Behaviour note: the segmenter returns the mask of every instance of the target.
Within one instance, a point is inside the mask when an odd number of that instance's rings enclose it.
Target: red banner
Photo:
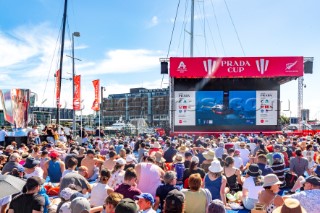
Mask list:
[[[57,70],[55,75],[56,77],[56,102],[59,109],[60,107],[60,92],[61,86],[60,77],[61,73],[60,70]]]
[[[76,75],[75,77],[74,75],[74,86],[73,103],[73,109],[76,110],[81,110],[81,77],[80,75]]]
[[[92,106],[91,109],[95,111],[99,111],[100,109],[100,80],[95,80],[91,82],[93,82],[93,83],[95,94],[95,98]]]
[[[180,58],[170,58],[170,76],[176,78],[262,78],[285,77],[287,76],[292,77],[298,77],[303,76],[303,57],[194,57],[192,58],[182,57]]]

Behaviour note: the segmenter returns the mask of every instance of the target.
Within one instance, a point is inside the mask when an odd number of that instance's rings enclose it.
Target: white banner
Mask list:
[[[277,125],[277,119],[278,121],[277,114],[278,116],[277,102],[278,98],[277,97],[277,91],[271,90],[273,91],[256,91],[256,110],[257,108],[256,117],[256,125]]]
[[[175,121],[175,126],[194,126],[195,124],[195,101],[196,103],[195,96],[195,91],[176,91],[175,94],[175,109],[174,113]]]

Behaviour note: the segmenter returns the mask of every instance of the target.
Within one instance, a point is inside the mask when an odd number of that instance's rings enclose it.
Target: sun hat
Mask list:
[[[292,198],[288,198],[284,200],[284,204],[283,205],[276,208],[273,212],[274,213],[307,213],[307,211],[301,206],[299,201],[296,199]]]
[[[64,188],[60,193],[60,197],[64,199],[66,201],[70,200],[71,196],[75,193],[77,193],[77,191],[72,189],[68,187]]]
[[[173,160],[175,163],[180,162],[178,163],[183,163],[184,161],[184,159],[182,155],[181,154],[176,154],[173,158]]]
[[[124,198],[126,199],[122,199],[118,204],[115,209],[115,213],[137,213],[138,211],[137,205],[136,205],[135,201],[129,198]]]
[[[70,205],[71,213],[89,213],[90,209],[90,204],[88,200],[86,198],[82,197],[78,197],[72,200]]]
[[[33,168],[41,163],[39,162],[41,161],[39,161],[32,157],[28,157],[26,160],[25,165],[24,163],[23,167],[28,168]]]
[[[209,169],[210,172],[214,173],[218,173],[222,171],[223,169],[220,163],[220,161],[216,160],[215,160],[211,162],[211,164],[208,169]]]
[[[248,169],[246,173],[251,176],[253,177],[257,177],[261,175],[261,173],[262,173],[257,164],[251,164]]]
[[[154,204],[155,201],[154,200],[153,196],[149,193],[143,193],[139,195],[134,196],[136,197],[134,198],[137,199],[141,198],[146,200],[150,202],[152,203],[150,204]]]
[[[196,156],[194,156],[191,158],[191,162],[199,163],[199,158]]]
[[[126,158],[126,162],[134,162],[135,161],[135,157],[134,156],[130,154],[131,155],[127,155]]]
[[[161,148],[161,146],[159,142],[155,142],[153,146],[153,148]]]
[[[124,158],[120,158],[116,160],[116,164],[117,163],[121,165],[125,165],[126,164],[126,160],[122,159]]]
[[[186,145],[181,145],[178,149],[179,152],[184,153],[190,150],[189,149],[189,148],[186,147]]]
[[[203,157],[208,160],[213,160],[215,157],[215,152],[214,151],[210,149],[211,150],[207,150],[209,151],[203,153]]]
[[[156,162],[160,163],[164,163],[166,160],[162,157],[162,153],[158,151],[154,153],[155,158]]]
[[[280,181],[278,177],[274,174],[269,174],[265,176],[264,175],[264,180],[263,187],[273,186],[274,185],[280,184],[284,183]]]

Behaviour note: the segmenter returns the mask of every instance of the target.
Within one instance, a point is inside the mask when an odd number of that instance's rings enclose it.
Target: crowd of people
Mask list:
[[[183,135],[171,137],[167,136],[149,135],[130,136],[120,135],[113,137],[89,137],[84,133],[79,140],[74,140],[71,136],[66,139],[49,134],[54,127],[49,125],[45,130],[48,135],[47,140],[39,142],[36,126],[30,135],[37,139],[31,140],[26,144],[17,145],[14,141],[4,146],[0,139],[0,168],[2,175],[10,175],[26,180],[25,185],[20,193],[0,198],[1,213],[23,213],[52,212],[67,213],[103,212],[110,213],[153,213],[157,212],[170,213],[217,213],[235,210],[261,210],[265,212],[303,212],[314,213],[319,212],[320,203],[318,199],[320,194],[320,156],[319,151],[320,135],[299,136],[280,134],[273,135],[235,134],[228,133],[217,136],[207,136]]]

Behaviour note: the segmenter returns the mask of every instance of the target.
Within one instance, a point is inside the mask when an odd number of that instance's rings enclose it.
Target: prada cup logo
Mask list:
[[[209,60],[203,61],[203,63],[205,70],[208,74],[208,75],[212,75],[214,72],[215,71],[217,62],[216,61],[212,61],[212,59],[207,59]]]
[[[268,68],[269,60],[261,59],[260,60],[256,60],[256,65],[258,70],[262,75],[266,72]]]

